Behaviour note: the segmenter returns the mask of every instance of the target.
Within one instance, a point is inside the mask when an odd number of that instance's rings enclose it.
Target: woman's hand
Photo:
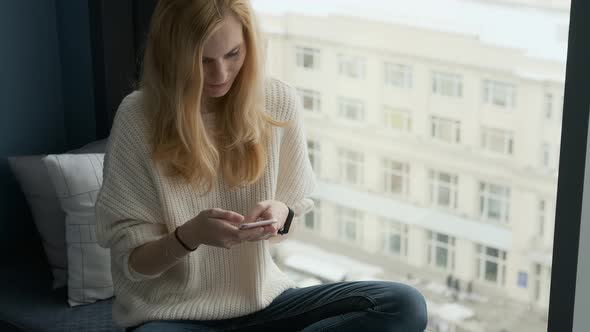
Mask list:
[[[254,207],[244,218],[243,222],[245,223],[254,222],[260,219],[266,220],[267,219],[276,219],[278,223],[256,228],[264,228],[264,235],[262,235],[262,239],[268,239],[278,235],[278,231],[283,227],[289,212],[286,204],[276,200],[268,200],[257,203]]]
[[[258,241],[266,238],[267,234],[265,228],[260,227],[244,230],[238,230],[239,225],[245,221],[244,216],[235,212],[216,208],[204,210],[198,215],[181,226],[179,230],[179,236],[182,241],[186,243],[188,247],[195,248],[202,244],[229,249],[238,244],[244,241]]]

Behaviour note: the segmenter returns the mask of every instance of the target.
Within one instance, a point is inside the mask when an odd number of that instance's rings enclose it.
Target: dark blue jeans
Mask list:
[[[265,309],[245,316],[224,320],[202,321],[181,320],[167,321],[151,321],[126,331],[144,332],[161,331],[205,331],[209,332],[226,331],[302,331],[306,332],[317,331],[370,331],[423,332],[427,324],[427,310],[424,298],[416,289],[404,284],[380,281],[361,281],[357,282],[343,282],[319,285],[309,287],[288,289],[281,294]]]

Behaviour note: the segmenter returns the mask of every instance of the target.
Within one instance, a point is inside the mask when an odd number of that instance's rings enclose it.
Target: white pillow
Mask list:
[[[40,235],[47,258],[53,274],[53,289],[66,286],[67,282],[67,254],[65,236],[65,214],[62,210],[53,185],[49,177],[47,169],[43,161],[44,155],[30,155],[26,156],[16,156],[8,157],[9,164],[24,194],[32,214],[35,225]],[[92,142],[78,149],[67,152],[76,154],[105,153],[107,139]]]
[[[36,228],[40,235],[47,258],[49,264],[52,270],[53,278],[53,289],[67,285],[67,253],[65,239],[65,215],[60,206],[59,200],[56,195],[54,187],[49,178],[48,171],[42,160],[43,155],[35,155],[33,156],[22,156],[8,157],[9,164],[13,173],[17,179],[28,203]]]
[[[60,155],[49,155],[43,159],[53,183],[62,208],[66,215],[66,236],[68,267],[68,298],[70,306],[92,303],[98,300],[109,298],[113,296],[113,287],[110,269],[110,251],[97,245],[96,236],[96,220],[94,208],[98,193],[102,184],[102,177],[104,154],[62,154]]]

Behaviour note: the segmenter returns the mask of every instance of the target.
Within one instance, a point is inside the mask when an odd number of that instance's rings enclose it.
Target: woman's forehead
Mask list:
[[[217,29],[213,33],[211,37],[204,43],[204,51],[203,56],[209,58],[215,58],[222,57],[232,50],[234,48],[243,42],[243,32],[242,25],[235,17],[230,15],[225,18]]]

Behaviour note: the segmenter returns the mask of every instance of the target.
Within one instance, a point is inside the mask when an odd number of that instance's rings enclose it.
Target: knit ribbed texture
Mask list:
[[[148,242],[162,238],[203,210],[216,207],[245,214],[258,202],[270,199],[282,201],[293,209],[297,218],[313,209],[313,202],[308,197],[315,187],[315,179],[307,153],[307,144],[304,136],[302,107],[294,88],[279,80],[269,79],[266,84],[266,109],[276,120],[287,121],[292,125],[286,128],[274,128],[269,147],[267,167],[263,177],[256,183],[231,191],[221,175],[212,191],[204,195],[191,189],[190,185],[164,175],[163,169],[151,161],[148,140],[148,122],[143,112],[141,91],[135,91],[124,99],[116,114],[104,159],[103,184],[96,203],[98,244],[111,250],[113,280],[116,299],[113,308],[113,317],[116,323],[124,327],[133,326],[151,320],[191,319],[196,320],[226,319],[245,315],[262,309],[269,305],[276,296],[295,285],[276,265],[271,258],[268,241],[245,242],[229,250],[203,245],[170,269],[156,276],[145,276],[130,269],[128,262],[132,250]],[[212,126],[215,114],[204,115],[205,126]]]

